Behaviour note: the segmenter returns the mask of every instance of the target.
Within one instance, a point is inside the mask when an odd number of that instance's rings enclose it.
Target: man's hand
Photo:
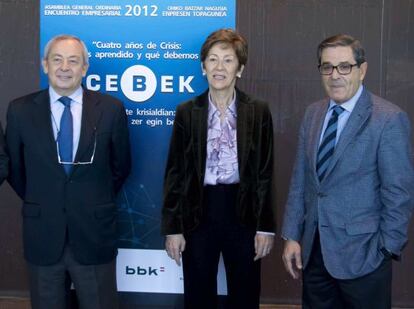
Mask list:
[[[296,269],[301,270],[302,268],[301,251],[301,247],[299,243],[295,241],[291,240],[286,240],[285,243],[284,251],[282,257],[285,267],[288,272],[294,279],[298,279],[299,277],[299,273]],[[295,260],[295,264],[294,266],[294,262]]]
[[[169,257],[175,260],[178,266],[181,266],[181,260],[180,262],[181,257],[181,253],[185,250],[185,245],[186,243],[183,234],[174,234],[172,235],[167,235],[166,238],[165,245],[167,253]]]
[[[254,242],[256,256],[254,257],[254,261],[255,261],[269,254],[273,246],[274,240],[274,235],[272,235],[257,233],[255,236],[255,244]]]

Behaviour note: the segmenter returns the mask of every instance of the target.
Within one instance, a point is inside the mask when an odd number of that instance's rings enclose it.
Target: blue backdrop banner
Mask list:
[[[207,87],[206,80],[201,74],[199,51],[202,43],[209,33],[218,28],[235,28],[235,0],[144,0],[140,1],[112,0],[40,0],[40,50],[55,35],[64,33],[79,36],[86,44],[89,50],[90,68],[82,84],[89,89],[106,92],[117,97],[123,101],[128,116],[132,149],[133,167],[132,172],[119,197],[119,252],[117,264],[118,291],[128,291],[154,293],[182,293],[182,270],[165,254],[163,240],[160,234],[160,217],[162,202],[162,183],[171,130],[177,104],[203,92]],[[219,275],[219,293],[226,293],[222,268]],[[42,87],[47,87],[47,77],[41,72]]]

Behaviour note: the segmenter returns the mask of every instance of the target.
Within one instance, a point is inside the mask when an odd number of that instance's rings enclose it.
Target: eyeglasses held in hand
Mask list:
[[[57,138],[56,140],[57,154],[58,158],[58,162],[59,164],[72,165],[85,165],[92,164],[94,160],[95,153],[97,141],[96,137],[96,133],[95,131],[94,138],[94,145],[93,152],[91,156],[89,161],[73,161],[75,162],[62,161],[59,152],[59,144]]]

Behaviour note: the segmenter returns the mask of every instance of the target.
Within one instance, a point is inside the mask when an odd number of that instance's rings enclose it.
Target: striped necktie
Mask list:
[[[72,161],[73,151],[73,120],[70,108],[71,102],[71,98],[64,96],[58,100],[65,106],[61,119],[60,124],[60,128],[57,141],[59,146],[59,155],[64,168],[68,176],[72,168],[72,164],[73,160]]]
[[[322,181],[329,166],[330,160],[334,152],[336,141],[337,130],[338,116],[345,110],[341,106],[337,105],[333,108],[333,111],[326,128],[323,137],[321,144],[320,144],[317,156],[317,162],[316,169],[318,176],[319,180]]]

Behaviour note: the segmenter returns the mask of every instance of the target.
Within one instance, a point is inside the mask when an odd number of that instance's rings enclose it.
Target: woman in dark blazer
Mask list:
[[[166,238],[166,248],[168,255],[180,265],[181,254],[183,259],[185,309],[217,309],[217,285],[216,281],[219,258],[222,253],[226,271],[228,294],[228,308],[251,309],[259,308],[260,284],[260,259],[268,254],[273,246],[274,222],[271,199],[273,148],[272,118],[267,104],[252,98],[235,87],[237,78],[241,77],[247,58],[247,44],[244,38],[231,29],[221,29],[210,34],[201,48],[202,74],[207,77],[209,88],[205,93],[177,107],[165,175],[164,202],[162,213],[162,230]]]

